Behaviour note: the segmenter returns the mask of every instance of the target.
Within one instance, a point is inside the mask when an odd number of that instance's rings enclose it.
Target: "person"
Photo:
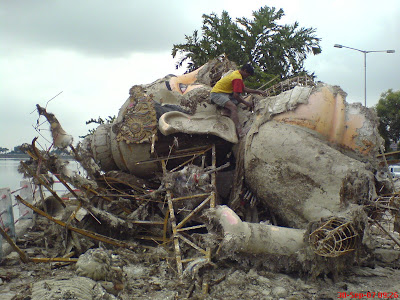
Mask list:
[[[254,76],[254,68],[249,64],[245,64],[238,70],[234,71],[220,79],[214,86],[211,91],[210,96],[211,102],[223,108],[222,114],[230,117],[235,125],[237,133],[240,138],[244,136],[243,131],[239,122],[237,106],[240,102],[248,107],[252,108],[252,104],[246,101],[242,98],[241,93],[252,93],[262,95],[266,94],[262,91],[256,90],[245,87],[243,80],[250,76]]]

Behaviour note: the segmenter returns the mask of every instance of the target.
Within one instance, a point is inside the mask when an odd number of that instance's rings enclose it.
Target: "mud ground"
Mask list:
[[[170,249],[161,247],[147,247],[139,246],[133,250],[117,248],[102,251],[109,254],[111,265],[103,270],[104,277],[97,281],[84,277],[79,277],[76,271],[76,264],[58,263],[22,263],[15,251],[2,260],[0,267],[0,300],[18,299],[154,299],[311,299],[395,299],[400,297],[400,249],[395,243],[380,233],[379,229],[372,226],[371,230],[378,246],[373,259],[364,260],[357,265],[347,267],[337,276],[327,276],[315,278],[305,274],[285,274],[268,270],[268,266],[255,266],[250,260],[236,261],[232,259],[216,260],[210,265],[202,265],[180,280],[177,275],[175,267],[174,256]],[[29,257],[54,257],[64,246],[60,244],[54,244],[44,233],[49,226],[56,226],[39,216],[34,227],[17,241],[18,246],[26,252]]]

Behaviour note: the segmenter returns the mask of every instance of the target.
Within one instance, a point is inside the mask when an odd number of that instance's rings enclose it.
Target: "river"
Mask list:
[[[0,158],[0,188],[10,188],[11,192],[19,188],[20,187],[20,183],[23,179],[23,175],[18,172],[18,167],[21,160],[20,158]]]
[[[9,157],[5,158],[0,158],[0,189],[9,188],[12,195],[12,199],[14,219],[16,220],[19,216],[19,210],[14,197],[13,196],[19,194],[19,190],[21,185],[21,181],[29,179],[23,178],[23,174],[18,172],[18,168],[22,159],[24,161],[28,159],[20,158],[12,158]],[[61,196],[67,192],[67,189],[60,183],[56,182],[52,188]],[[76,161],[67,159],[69,163],[68,165],[69,169],[83,173],[81,168]],[[49,192],[44,189],[45,195],[50,197],[50,192]]]
[[[0,158],[0,188],[10,188],[11,191],[14,191],[20,188],[20,182],[24,179],[22,174],[18,172],[18,168],[20,161],[26,159],[16,158]],[[68,166],[71,170],[78,171],[82,171],[78,163],[73,160],[68,160],[69,164]],[[62,187],[58,186],[54,188],[57,190]]]

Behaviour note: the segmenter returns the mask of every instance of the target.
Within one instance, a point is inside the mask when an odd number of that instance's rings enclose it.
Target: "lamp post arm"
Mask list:
[[[358,51],[364,53],[373,52],[371,51],[366,51],[350,47],[346,46],[344,46],[342,45],[341,47],[350,49]]]
[[[370,51],[360,51],[363,52],[369,53],[378,52],[383,52],[390,53],[394,53],[394,52],[394,50],[374,50]],[[393,51],[393,52],[387,52],[389,51]]]

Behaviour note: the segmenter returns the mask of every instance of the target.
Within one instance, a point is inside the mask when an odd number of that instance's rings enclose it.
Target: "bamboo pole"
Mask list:
[[[177,234],[178,237],[186,243],[191,246],[195,249],[202,253],[202,254],[206,255],[207,253],[207,251],[198,246],[188,239],[182,235],[181,234]]]
[[[164,225],[164,221],[155,221],[139,220],[130,220],[129,222],[134,224],[143,225]]]
[[[211,192],[211,196],[210,207],[213,208],[215,207],[216,197],[216,174],[214,171],[211,175],[211,183],[214,188],[215,189]],[[212,149],[212,166],[216,171],[216,149],[215,144],[213,144]]]
[[[170,199],[173,201],[177,201],[191,199],[203,197],[209,196],[209,193],[204,193],[200,194],[192,195],[188,196],[184,196]]]
[[[12,239],[0,225],[0,233],[4,238],[10,245],[19,255],[21,259],[24,263],[28,263],[30,260],[26,255],[15,243]]]
[[[380,146],[380,147],[383,159],[384,159],[385,166],[390,175],[389,174],[389,178],[393,187],[396,185],[394,185],[393,176],[390,171],[387,161],[385,156],[384,151],[383,145]]]
[[[177,264],[178,274],[181,276],[183,273],[182,259],[179,241],[176,229],[176,219],[174,211],[173,204],[171,200],[171,196],[170,191],[167,191],[167,195],[169,210],[173,235],[174,246],[176,259]]]
[[[167,157],[163,157],[152,159],[147,160],[143,161],[136,162],[137,165],[142,164],[148,163],[159,162],[168,159],[174,159],[186,157],[191,156],[198,156],[203,154],[209,150],[211,148],[207,148],[207,149],[190,153],[175,155],[174,155]]]
[[[183,268],[182,261],[181,252],[180,248],[179,241],[176,230],[176,219],[172,201],[172,197],[171,192],[167,187],[167,191],[166,194],[169,210],[169,212],[171,223],[173,235],[173,239],[176,259],[178,272],[179,276],[182,276],[183,272]],[[162,160],[162,168],[165,175],[167,171],[165,160]]]
[[[31,258],[31,261],[36,263],[47,262],[75,262],[75,263],[79,260],[76,258],[70,258],[57,257],[53,258]]]
[[[202,224],[203,225],[198,225],[189,227],[181,228],[177,229],[177,232],[187,231],[201,228],[206,228],[206,225]]]
[[[185,224],[197,213],[211,200],[212,196],[211,194],[209,197],[208,197],[200,204],[193,210],[177,225],[176,224],[176,229],[179,229]]]
[[[391,239],[400,247],[400,242],[387,231],[381,224],[376,221],[377,220],[372,219],[375,224]]]

